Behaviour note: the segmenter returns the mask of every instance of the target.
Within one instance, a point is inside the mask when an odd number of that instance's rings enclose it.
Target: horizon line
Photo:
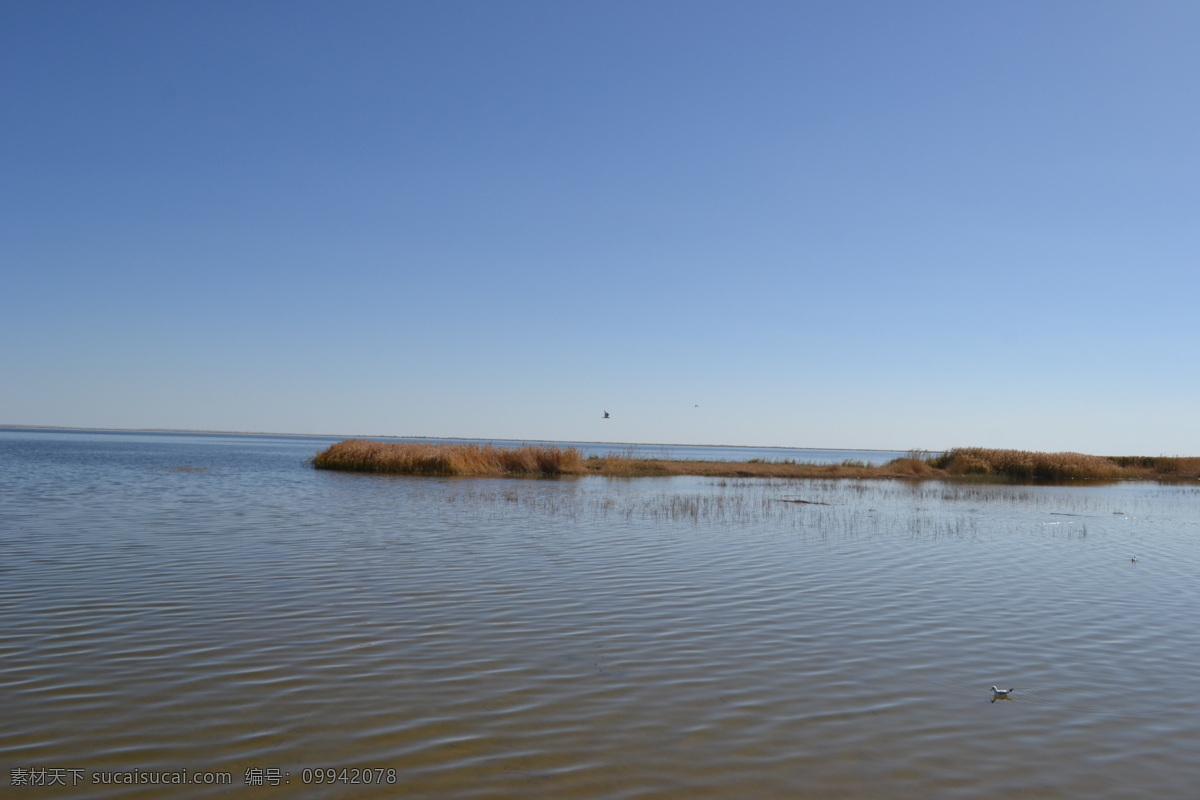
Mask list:
[[[94,432],[209,434],[328,438],[422,439],[430,440],[475,441],[543,442],[554,444],[587,444],[677,447],[697,447],[755,449],[810,450],[838,452],[877,452],[896,453],[913,452],[911,448],[906,450],[887,448],[835,447],[806,447],[779,445],[688,444],[684,443],[577,440],[564,440],[537,438],[435,436],[413,435],[371,434],[296,433],[263,431],[242,431],[199,429],[95,427],[51,425],[0,424],[0,429]],[[921,449],[922,452],[943,452],[938,449]]]

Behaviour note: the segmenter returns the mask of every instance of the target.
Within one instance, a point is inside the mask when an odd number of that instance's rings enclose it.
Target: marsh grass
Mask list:
[[[953,476],[1038,481],[1105,480],[1168,480],[1200,477],[1200,458],[1162,457],[1104,457],[1071,452],[1052,453],[1005,449],[969,448],[955,448],[927,460],[929,466]]]
[[[907,457],[899,458],[889,462],[888,467],[895,471],[911,477],[933,477],[936,469],[930,464],[928,458],[920,458],[909,456]]]
[[[585,459],[577,448],[546,445],[525,445],[517,447],[450,443],[389,442],[357,439],[340,442],[319,453],[311,462],[315,468],[386,474],[457,476],[533,476],[548,477],[594,475],[625,478],[686,475],[720,478],[802,478],[865,479],[870,478],[949,479],[988,482],[1155,480],[1188,480],[1200,478],[1200,458],[1166,457],[1105,457],[1066,452],[1058,453],[979,448],[956,448],[937,455],[918,450],[880,466],[851,459],[836,465],[755,459],[748,462],[674,460],[669,458],[638,458],[633,448]]]
[[[384,442],[357,439],[336,443],[315,456],[312,463],[315,468],[374,473],[455,476],[559,475],[584,472],[584,458],[577,448],[534,445],[515,447],[498,447],[493,445]]]
[[[1196,457],[1162,456],[1153,457],[1141,456],[1120,456],[1109,459],[1127,470],[1142,471],[1163,476],[1177,476],[1181,478],[1195,477],[1200,476],[1200,458]]]
[[[662,459],[645,459],[636,457],[634,447],[628,447],[623,450],[599,456],[593,456],[588,459],[585,466],[587,472],[615,477],[642,477],[657,474],[668,474],[662,470]]]

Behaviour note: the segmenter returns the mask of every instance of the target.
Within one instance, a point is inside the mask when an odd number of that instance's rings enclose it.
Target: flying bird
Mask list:
[[[609,412],[605,411],[603,413],[603,417],[604,419],[608,419],[611,417],[610,416]]]
[[[998,699],[1010,699],[1009,694],[1015,689],[1011,688],[1007,690],[999,689],[995,686],[991,686],[992,698],[991,702],[994,703]]]

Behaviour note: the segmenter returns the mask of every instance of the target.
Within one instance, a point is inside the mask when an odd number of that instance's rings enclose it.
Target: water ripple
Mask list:
[[[1188,684],[1200,651],[1195,625],[1200,494],[1193,488],[1146,485],[1082,488],[815,481],[385,479],[305,471],[294,449],[124,442],[13,454],[1,463],[0,558],[0,746],[15,766],[229,770],[239,786],[247,769],[274,767],[291,773],[289,796],[329,797],[328,788],[300,781],[304,768],[374,766],[398,770],[396,787],[343,787],[353,796],[480,797],[997,797],[1008,793],[1045,798],[1187,796],[1200,768],[1193,746],[1200,727],[1176,687]],[[94,786],[73,796],[216,797],[214,787]],[[989,686],[1016,686],[1012,701],[991,703]]]

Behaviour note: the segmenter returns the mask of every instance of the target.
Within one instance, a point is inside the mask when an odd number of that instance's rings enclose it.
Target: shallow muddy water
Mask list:
[[[9,432],[0,441],[0,787],[58,781],[60,797],[535,797],[1066,798],[1191,797],[1200,778],[1200,718],[1191,688],[1200,658],[1200,487],[1141,484],[1094,487],[964,486],[939,483],[586,478],[560,481],[402,478],[317,472],[304,464],[327,441],[276,437]],[[993,685],[1016,688],[1010,700],[991,702]]]

